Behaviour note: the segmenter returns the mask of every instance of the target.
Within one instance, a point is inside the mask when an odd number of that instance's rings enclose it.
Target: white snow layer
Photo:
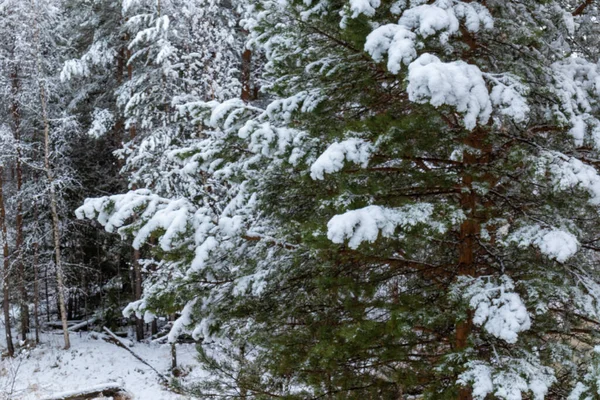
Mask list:
[[[555,114],[560,120],[570,125],[569,133],[573,138],[574,144],[578,146],[583,145],[586,133],[590,131],[591,140],[596,149],[600,149],[600,120],[596,117],[599,105],[598,100],[600,96],[600,65],[580,57],[570,57],[555,63],[551,66],[555,83],[554,92],[561,101],[560,107],[555,108]]]
[[[580,382],[578,382],[573,389],[569,395],[567,399],[568,400],[581,400],[581,396],[590,389],[589,388],[589,387]],[[592,400],[591,399],[593,398],[589,397],[587,398],[586,399]]]
[[[350,0],[350,9],[353,11],[352,18],[356,18],[358,15],[363,14],[368,16],[372,16],[375,14],[376,8],[380,6],[381,3],[380,0]]]
[[[198,299],[194,299],[186,304],[181,312],[180,316],[174,321],[173,326],[170,331],[168,335],[168,343],[175,343],[179,335],[186,331],[186,328],[192,324],[192,315],[193,309]]]
[[[113,127],[114,123],[114,117],[110,110],[104,109],[95,109],[93,113],[93,118],[91,126],[87,134],[95,138],[99,138],[103,136]]]
[[[444,9],[435,5],[425,4],[406,10],[403,14],[398,23],[399,24],[417,32],[421,36],[425,38],[436,34],[442,31],[446,31],[451,34],[457,32],[459,28],[459,21],[453,9],[449,8]]]
[[[538,225],[530,225],[517,230],[508,236],[507,241],[517,243],[518,246],[524,248],[533,245],[539,248],[542,253],[550,258],[562,263],[566,261],[578,251],[579,247],[579,243],[576,237],[569,232],[553,228],[549,229],[543,228]]]
[[[553,370],[548,367],[542,366],[536,358],[531,355],[527,355],[522,358],[511,357],[506,359],[495,360],[500,366],[492,365],[479,361],[472,361],[467,364],[468,369],[460,375],[458,383],[464,385],[470,384],[473,389],[473,399],[478,400],[484,400],[488,394],[492,394],[499,399],[510,400],[521,400],[525,397],[537,400],[543,400],[546,396],[550,387],[556,380]],[[530,393],[534,396],[524,396],[524,393]]]
[[[140,189],[124,194],[107,197],[86,199],[83,205],[76,210],[76,216],[80,219],[86,218],[91,219],[96,218],[103,225],[108,232],[112,232],[126,225],[127,220],[136,218],[145,222],[135,234],[132,246],[138,249],[154,231],[161,228],[165,230],[165,234],[161,238],[159,243],[165,252],[171,250],[171,244],[179,236],[184,234],[188,228],[189,215],[194,213],[194,207],[184,199],[170,200],[162,198],[145,189]],[[140,208],[145,210],[139,214]]]
[[[483,297],[476,300],[472,298],[471,305],[475,307],[475,312],[473,320],[475,324],[483,326],[486,331],[494,336],[504,340],[509,343],[515,343],[519,332],[529,329],[531,325],[529,315],[525,307],[518,294],[514,293],[507,293],[500,291],[500,296],[496,298]]]
[[[490,94],[490,99],[494,108],[501,114],[510,117],[516,122],[521,122],[525,121],[530,109],[523,94],[527,92],[527,88],[523,85],[515,78],[506,74],[495,76],[491,74],[484,74],[483,76],[494,85]]]
[[[509,85],[488,74],[483,74],[477,66],[468,64],[462,61],[443,62],[436,56],[426,53],[418,57],[417,49],[423,47],[419,39],[438,34],[441,42],[445,44],[450,36],[459,34],[461,21],[469,32],[477,32],[482,29],[492,29],[493,19],[487,9],[479,4],[448,1],[438,1],[433,4],[425,4],[407,9],[402,15],[397,24],[387,24],[376,28],[367,36],[364,49],[375,61],[380,62],[387,52],[388,58],[387,69],[394,74],[399,72],[402,64],[408,65],[408,92],[410,100],[420,103],[429,103],[436,107],[444,105],[455,107],[457,111],[464,114],[464,123],[467,129],[473,129],[478,121],[483,124],[487,123],[495,106],[501,114],[512,118],[517,122],[524,121],[529,110],[526,100],[522,95],[525,89],[512,78]],[[488,78],[493,88],[489,94],[484,78]]]
[[[356,138],[352,138],[341,142],[336,142],[329,146],[311,166],[311,175],[312,179],[324,180],[324,173],[333,173],[342,169],[345,160],[351,161],[363,167],[367,166],[371,154],[374,148],[371,144],[361,139]]]
[[[110,232],[117,231],[123,235],[133,234],[132,247],[138,248],[157,230],[165,231],[158,243],[163,250],[169,251],[187,240],[193,235],[193,243],[195,247],[195,255],[190,267],[190,271],[198,271],[204,268],[211,252],[218,247],[218,241],[215,237],[218,233],[219,226],[212,220],[210,208],[203,208],[197,209],[186,200],[182,198],[173,200],[166,199],[152,193],[145,189],[139,189],[125,194],[99,198],[86,199],[83,205],[76,210],[76,216],[80,219],[86,218],[91,219],[95,218]],[[240,220],[229,219],[221,226],[230,234],[241,224]]]
[[[528,330],[531,326],[529,314],[519,295],[514,292],[514,284],[509,277],[503,276],[500,283],[486,281],[485,278],[473,279],[463,293],[463,297],[469,300],[470,308],[474,309],[473,324],[484,327],[484,330],[490,334],[511,344],[516,343],[518,337],[518,333]]]
[[[367,36],[365,46],[365,51],[369,53],[376,62],[382,62],[384,54],[388,53],[388,62],[387,67],[390,72],[397,74],[401,68],[401,64],[409,65],[413,60],[417,58],[417,53],[415,47],[416,34],[404,27],[396,24],[388,24],[377,28]]]
[[[539,173],[542,178],[548,171],[552,178],[552,185],[555,190],[566,190],[578,187],[588,192],[591,196],[589,202],[594,205],[600,205],[600,177],[597,171],[594,167],[585,164],[581,161],[573,157],[570,157],[558,152],[553,152],[545,151],[538,160],[540,169]]]
[[[374,242],[378,237],[380,232],[383,237],[392,237],[397,227],[405,228],[430,221],[433,211],[433,205],[426,203],[416,204],[393,209],[377,206],[370,206],[360,209],[349,211],[343,214],[334,216],[328,223],[328,237],[332,242],[342,244],[344,240],[349,239],[349,247],[355,249],[363,242]]]
[[[440,41],[445,43],[449,36],[459,33],[461,19],[469,32],[478,32],[483,27],[490,30],[493,26],[493,19],[488,11],[484,6],[475,3],[469,4],[458,2],[439,1],[434,4],[425,4],[410,8],[403,13],[397,24],[388,24],[377,28],[368,35],[365,45],[365,50],[378,62],[382,60],[385,53],[389,55],[388,68],[392,73],[399,73],[401,61],[407,65],[417,57],[416,48],[422,46],[417,41],[417,34],[424,38],[443,32],[440,36]],[[367,9],[367,5],[364,5],[363,9]]]
[[[408,84],[407,90],[410,100],[419,103],[429,103],[436,107],[447,105],[455,107],[457,111],[464,114],[464,123],[466,128],[471,130],[475,127],[478,119],[481,123],[487,123],[492,112],[492,105],[486,85],[481,72],[478,67],[459,61],[444,63],[436,56],[426,53],[409,65]]]
[[[104,383],[85,388],[82,390],[75,390],[65,391],[60,393],[56,393],[51,396],[51,398],[43,399],[44,400],[58,400],[66,398],[71,398],[79,395],[81,397],[82,393],[97,392],[107,391],[111,389],[117,387],[121,387],[115,383]]]
[[[66,393],[96,388],[109,382],[113,382],[132,394],[135,399],[154,400],[183,400],[189,397],[173,393],[163,387],[155,372],[143,364],[122,348],[102,340],[103,334],[88,332],[75,333],[71,335],[71,350],[63,350],[62,335],[58,335],[54,332],[42,333],[41,340],[42,344],[32,349],[24,349],[15,359],[7,358],[0,363],[5,373],[0,374],[0,398],[7,398],[23,400],[37,400],[48,397],[55,398]],[[171,366],[170,345],[126,341],[133,351],[162,373],[168,375]],[[185,381],[192,382],[208,375],[198,366],[196,344],[177,344],[176,349],[179,368],[185,372]],[[2,334],[0,345],[4,345],[4,339]]]

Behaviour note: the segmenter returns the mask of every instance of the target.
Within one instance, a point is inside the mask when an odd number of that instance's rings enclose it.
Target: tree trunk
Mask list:
[[[39,285],[39,244],[37,241],[33,243],[33,258],[34,280],[34,314],[35,334],[35,338],[36,344],[40,344],[40,327],[39,302],[40,304],[39,294],[40,290]],[[34,216],[37,222],[38,216],[37,204],[34,207]],[[35,231],[34,234],[38,234]]]
[[[47,101],[44,83],[41,78],[42,76],[42,69],[39,30],[37,23],[39,15],[39,10],[36,10],[35,27],[36,55],[36,64],[38,76],[39,94],[42,116],[44,139],[44,167],[48,183],[50,195],[50,206],[51,210],[54,245],[56,276],[59,306],[65,344],[64,349],[66,350],[70,348],[70,344],[64,295],[64,284],[60,246],[60,222],[58,214],[57,197],[52,168],[50,162],[50,144],[49,131],[50,129],[47,106]]]
[[[47,322],[50,322],[50,305],[49,301],[48,276],[48,266],[46,263],[45,270],[45,277],[44,282],[45,290],[46,310],[46,316]]]
[[[64,294],[64,285],[60,244],[60,222],[57,207],[57,199],[56,190],[54,186],[54,181],[53,172],[50,163],[49,123],[47,111],[46,95],[44,86],[42,82],[39,83],[40,95],[40,100],[42,108],[42,112],[44,131],[44,165],[50,192],[50,201],[52,220],[52,224],[54,243],[57,286],[59,306],[63,330],[65,346],[65,350],[70,349],[70,341],[67,322],[67,317]]]
[[[135,300],[140,300],[142,292],[142,279],[141,270],[139,262],[140,256],[140,252],[138,249],[134,249],[133,254],[133,261],[134,283],[134,294]],[[144,339],[144,323],[143,319],[136,316],[136,338],[138,342]]]
[[[142,278],[140,264],[139,266],[140,253],[139,249],[134,249],[132,256],[133,272],[134,300],[140,300],[142,291]],[[136,316],[135,315],[136,329],[136,340],[140,341],[144,339],[144,321]],[[129,128],[129,137],[132,142],[137,134],[136,125],[132,124]],[[133,66],[128,62],[127,68],[128,74],[128,79],[131,80],[133,73]],[[127,49],[127,60],[129,61],[131,57],[131,51]],[[136,189],[135,182],[131,189]]]
[[[482,273],[477,270],[476,258],[477,248],[477,237],[480,233],[481,227],[481,222],[477,213],[477,209],[480,202],[473,186],[475,178],[471,173],[467,172],[462,176],[462,184],[463,188],[460,201],[462,209],[467,217],[460,227],[459,238],[459,256],[458,275],[475,277]],[[466,149],[463,153],[463,163],[468,172],[475,164],[479,165],[489,162],[491,148],[485,144],[485,138],[486,132],[482,129],[476,129],[465,139],[465,144],[478,151]],[[455,337],[455,350],[465,350],[468,345],[468,339],[473,327],[473,313],[469,310],[465,321],[457,322]],[[460,388],[457,400],[472,400],[471,388]],[[492,180],[488,177],[486,179]]]
[[[20,322],[20,327],[22,340],[26,340],[30,330],[29,325],[29,304],[26,286],[27,279],[23,259],[23,208],[21,196],[22,186],[22,176],[21,153],[20,145],[17,144],[16,170],[17,182],[17,196],[16,219],[15,261],[19,277],[18,282],[19,282],[20,306],[21,315]]]
[[[26,286],[25,284],[26,280],[24,264],[22,258],[23,236],[23,207],[21,195],[23,179],[20,141],[21,139],[21,117],[20,108],[17,97],[20,91],[20,80],[17,66],[11,74],[11,112],[13,123],[13,136],[17,144],[15,165],[16,173],[17,192],[16,197],[17,201],[16,208],[16,229],[15,252],[15,262],[17,274],[17,280],[19,295],[20,317],[20,329],[22,340],[26,340],[29,329],[29,311]]]
[[[177,358],[176,343],[171,343],[171,369],[172,371],[176,371],[177,367]]]
[[[35,338],[36,344],[40,344],[40,335],[39,306],[39,282],[38,249],[39,245],[36,241],[33,245],[33,257],[34,279],[34,312],[35,334]]]
[[[7,351],[10,357],[14,356],[14,348],[12,338],[10,318],[9,277],[9,269],[10,265],[6,223],[6,213],[3,195],[3,167],[0,165],[0,228],[2,232],[3,252],[4,259],[3,266],[3,307],[5,327],[5,334],[7,346]]]
[[[242,88],[241,95],[241,99],[245,102],[250,101],[252,96],[251,85],[251,71],[252,51],[246,48],[242,54],[241,77]]]
[[[73,297],[71,294],[68,296],[67,305],[67,320],[73,320],[73,308],[74,302]]]

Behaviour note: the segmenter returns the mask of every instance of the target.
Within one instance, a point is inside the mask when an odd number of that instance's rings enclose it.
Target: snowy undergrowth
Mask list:
[[[17,358],[0,360],[0,400],[27,400],[40,399],[63,392],[88,389],[106,383],[117,383],[133,395],[135,399],[152,400],[182,400],[188,397],[170,392],[162,385],[154,372],[123,349],[103,340],[102,335],[95,333],[79,333],[71,335],[72,348],[66,351],[62,349],[62,335],[58,332],[42,334],[42,344],[36,348],[22,352]],[[167,376],[171,364],[170,345],[135,343],[131,349],[156,369]],[[197,352],[193,344],[177,345],[177,357],[180,369],[187,375],[181,379],[193,381],[201,378],[205,373],[197,367]]]

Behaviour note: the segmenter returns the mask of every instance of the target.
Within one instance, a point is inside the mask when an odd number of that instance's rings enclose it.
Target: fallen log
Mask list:
[[[118,346],[126,350],[142,363],[147,366],[154,371],[164,384],[168,385],[169,381],[166,377],[162,374],[146,361],[135,353],[116,336],[111,330],[104,326],[103,329],[109,336],[109,340]]]
[[[89,400],[101,397],[111,397],[115,400],[132,400],[133,398],[126,390],[116,383],[108,383],[106,384],[96,385],[96,386],[82,390],[59,393],[43,399],[44,400]]]
[[[94,323],[97,319],[96,317],[90,319],[71,326],[67,329],[70,331],[76,331]]]
[[[62,329],[62,322],[60,321],[52,321],[45,323],[46,326],[52,328],[58,328]],[[81,320],[70,320],[66,322],[68,326],[73,326],[82,322]]]

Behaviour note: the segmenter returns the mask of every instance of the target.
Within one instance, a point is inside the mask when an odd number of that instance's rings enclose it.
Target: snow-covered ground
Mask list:
[[[107,383],[118,383],[138,400],[181,400],[189,398],[170,392],[162,385],[155,372],[124,349],[102,339],[104,335],[96,333],[72,333],[71,338],[71,349],[66,351],[62,349],[62,335],[58,331],[54,333],[46,333],[41,338],[42,344],[35,348],[22,352],[17,358],[0,360],[0,400],[26,400],[41,399],[67,391],[83,390]],[[134,343],[125,339],[126,344],[132,345],[131,349],[156,369],[168,377],[171,360],[169,346],[158,344]],[[203,373],[197,366],[195,359],[197,352],[193,345],[177,345],[177,355],[178,365],[190,381]]]

